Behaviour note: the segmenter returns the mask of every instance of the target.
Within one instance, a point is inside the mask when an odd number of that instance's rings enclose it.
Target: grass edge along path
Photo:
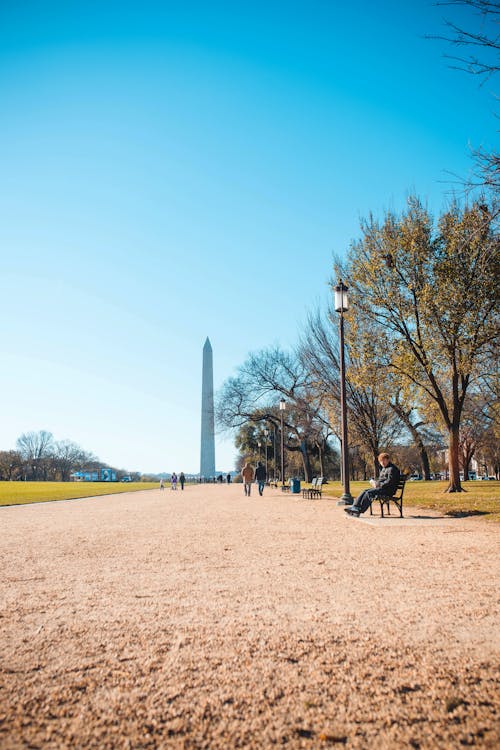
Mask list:
[[[468,481],[462,483],[465,492],[459,493],[446,493],[447,481],[427,481],[421,480],[413,482],[407,482],[404,491],[403,514],[405,507],[430,509],[450,516],[477,516],[500,523],[500,481]],[[323,488],[323,496],[335,498],[340,498],[343,492],[341,482],[329,482]],[[363,490],[369,488],[368,482],[350,482],[351,493],[354,498]]]
[[[154,489],[158,487],[158,482],[132,482],[124,483],[120,482],[114,483],[92,482],[53,482],[49,481],[21,482],[0,481],[0,506],[7,506],[72,499],[78,499],[95,496]]]
[[[403,507],[426,508],[449,515],[479,516],[500,523],[500,481],[470,481],[462,483],[466,492],[462,493],[445,493],[447,483],[436,481],[419,481],[406,483]],[[100,482],[19,482],[0,481],[0,506],[8,506],[88,497],[154,489],[159,487],[157,482],[106,483]],[[337,500],[344,490],[340,482],[328,482],[323,488],[323,497]],[[350,482],[351,493],[354,497],[369,486],[367,482]],[[304,488],[310,485],[302,484]]]

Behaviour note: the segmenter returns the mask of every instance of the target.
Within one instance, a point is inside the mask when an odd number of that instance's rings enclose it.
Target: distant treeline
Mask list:
[[[131,481],[150,480],[137,472],[132,472],[114,467],[102,462],[93,453],[86,451],[77,444],[69,440],[55,440],[53,434],[44,430],[24,433],[16,440],[16,450],[0,451],[0,479],[6,481],[71,481],[73,473],[77,471],[98,471],[104,469],[110,469],[116,474],[116,478],[119,482],[124,476],[130,477]]]

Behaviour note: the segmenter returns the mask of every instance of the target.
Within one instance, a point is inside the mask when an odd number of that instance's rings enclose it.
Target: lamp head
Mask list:
[[[334,288],[334,303],[336,312],[346,312],[349,306],[348,303],[348,288],[341,280],[339,284]]]

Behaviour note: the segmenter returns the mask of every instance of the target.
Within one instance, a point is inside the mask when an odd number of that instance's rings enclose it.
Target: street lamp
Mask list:
[[[280,416],[281,420],[281,474],[282,488],[284,485],[284,439],[283,428],[284,430],[283,424],[284,412],[286,408],[286,400],[282,397],[279,403]]]
[[[259,460],[260,462],[261,456],[261,447],[262,445],[260,441],[257,443],[258,447]]]
[[[277,426],[273,425],[273,457],[274,473],[274,477],[275,483],[277,480],[276,470],[277,468],[277,452],[276,431],[276,427]]]
[[[344,314],[348,309],[348,288],[341,280],[334,290],[334,299],[335,309],[339,314],[340,352],[340,395],[341,417],[341,442],[342,464],[342,478],[344,491],[337,505],[352,505],[353,499],[350,493],[349,477],[348,454],[347,413],[345,373],[344,340]]]
[[[268,483],[268,440],[269,430],[268,428],[264,428],[263,432],[265,437],[265,462],[266,480]]]

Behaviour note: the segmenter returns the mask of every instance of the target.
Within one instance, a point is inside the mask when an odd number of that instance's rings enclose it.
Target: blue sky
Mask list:
[[[207,335],[213,346],[216,389],[245,359],[248,352],[278,343],[285,347],[294,345],[309,311],[327,304],[333,254],[342,254],[359,234],[360,217],[402,207],[409,192],[416,192],[438,213],[448,199],[447,171],[466,175],[470,167],[469,146],[492,145],[496,135],[491,87],[447,67],[444,44],[422,37],[443,32],[442,18],[446,10],[425,2],[162,2],[43,2],[0,2],[0,223],[2,343],[0,449],[10,449],[24,431],[47,429],[58,439],[70,438],[112,465],[138,471],[199,471],[202,348]],[[235,452],[230,439],[216,438],[216,468],[231,470]]]

